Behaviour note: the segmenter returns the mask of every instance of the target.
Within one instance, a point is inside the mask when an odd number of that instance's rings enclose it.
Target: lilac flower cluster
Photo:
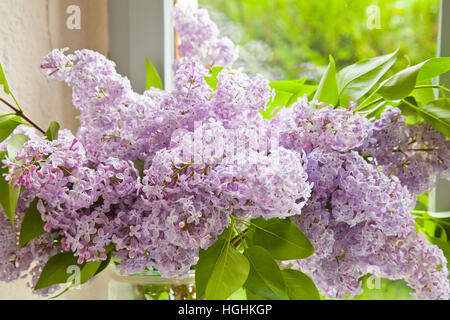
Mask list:
[[[26,279],[28,287],[34,287],[40,275],[41,270],[51,256],[59,252],[60,248],[53,246],[57,235],[46,233],[37,238],[32,240],[24,247],[19,249],[17,245],[18,241],[18,235],[12,227],[10,222],[0,206],[0,281],[10,282],[19,279]],[[21,192],[16,211],[15,230],[20,230],[23,218],[28,207],[35,197],[33,191],[27,189]],[[31,139],[40,139],[33,128],[26,126],[19,126],[13,132],[11,136],[18,134],[23,134],[27,136]],[[36,291],[42,295],[46,295],[54,293],[58,289],[58,285],[52,287]],[[0,143],[0,152],[6,151],[6,149],[9,137]],[[27,183],[25,178],[22,183]]]
[[[204,9],[199,9],[197,4],[192,1],[181,1],[176,7],[174,11],[174,22],[178,33],[180,37],[180,42],[178,46],[179,53],[182,59],[195,59],[200,61],[205,66],[209,68],[216,66],[229,67],[238,59],[238,49],[230,39],[226,37],[220,38],[219,30],[216,24],[211,22],[208,11]]]
[[[361,153],[370,157],[373,163],[382,167],[384,172],[395,175],[399,178],[403,185],[407,186],[410,192],[417,195],[426,191],[433,187],[438,177],[446,179],[450,179],[450,141],[445,139],[445,136],[425,122],[419,122],[412,125],[407,125],[404,116],[401,115],[401,111],[397,108],[388,107],[379,119],[375,121],[370,129],[370,136],[361,148]]]
[[[417,194],[431,186],[436,176],[449,177],[449,145],[439,133],[422,123],[407,127],[397,110],[388,108],[379,120],[372,122],[350,109],[336,108],[300,99],[292,107],[281,109],[271,121],[262,118],[261,113],[274,95],[267,80],[259,75],[249,76],[242,71],[229,68],[237,57],[237,49],[230,40],[220,37],[217,27],[208,17],[208,12],[187,2],[180,2],[175,9],[174,20],[180,39],[180,57],[175,66],[174,89],[170,91],[152,88],[143,94],[134,93],[128,79],[116,73],[114,62],[88,49],[65,55],[66,49],[51,51],[40,65],[48,79],[65,82],[72,88],[74,105],[80,112],[80,128],[75,136],[67,130],[61,130],[57,139],[51,141],[25,130],[30,139],[17,154],[15,159],[2,158],[2,164],[10,170],[5,179],[26,190],[21,192],[17,217],[18,228],[29,203],[35,198],[47,233],[16,250],[17,237],[4,215],[0,219],[0,280],[10,281],[31,273],[35,282],[45,261],[55,252],[72,251],[80,262],[106,260],[109,246],[119,261],[119,269],[126,273],[156,268],[164,277],[184,276],[197,261],[199,250],[209,248],[229,223],[231,214],[242,219],[291,217],[306,234],[317,251],[310,258],[290,262],[311,276],[326,297],[339,298],[360,292],[362,275],[372,273],[392,279],[405,279],[422,299],[449,298],[448,271],[443,253],[416,232],[411,212]],[[208,82],[212,67],[225,67],[217,76],[214,90]],[[6,141],[0,144],[0,150],[6,149]]]
[[[295,220],[312,242],[317,252],[311,257],[297,262],[299,267],[310,274],[327,297],[342,298],[349,294],[361,294],[361,276],[370,273],[392,279],[405,279],[410,286],[416,290],[415,295],[432,299],[448,297],[448,272],[445,268],[446,261],[441,251],[424,240],[418,241],[420,237],[416,232],[413,218],[410,213],[414,206],[415,199],[395,176],[389,177],[355,152],[343,154],[326,152],[318,149],[308,155],[308,170],[309,178],[316,183],[310,203]],[[424,258],[420,260],[416,250],[410,251],[404,248],[414,243],[423,252],[432,250],[435,254],[433,259]],[[427,275],[417,272],[421,268]]]
[[[280,128],[282,144],[296,150],[303,150],[308,153],[318,147],[322,147],[332,151],[345,152],[352,150],[360,146],[367,137],[370,124],[369,120],[362,116],[351,112],[351,110],[343,108],[334,109],[333,106],[328,106],[312,102],[308,102],[306,98],[298,100],[296,104],[291,108],[284,109],[278,113],[275,120]]]
[[[17,248],[18,237],[17,233],[13,232],[10,220],[7,218],[2,209],[0,209],[0,281],[10,282],[19,279],[26,279],[28,287],[34,287],[40,275],[41,270],[47,262],[49,258],[60,251],[59,247],[52,246],[57,237],[51,233],[46,233],[39,237],[30,241],[26,246],[20,249]],[[27,194],[22,194],[18,206],[15,228],[20,228],[24,213],[33,198],[31,193],[27,191]],[[54,286],[49,288],[38,290],[37,293],[44,295],[53,294],[60,286]]]
[[[347,109],[337,109],[308,102],[304,99],[299,101],[290,108],[280,110],[274,123],[286,129],[281,134],[282,145],[288,149],[306,151],[308,180],[314,184],[311,197],[302,211],[294,220],[310,239],[316,251],[311,257],[293,262],[294,266],[311,275],[318,288],[328,297],[341,299],[361,293],[361,278],[368,273],[392,279],[404,279],[413,290],[412,296],[424,299],[448,299],[449,293],[448,271],[446,267],[446,260],[441,250],[427,242],[423,235],[417,234],[413,217],[410,213],[414,207],[416,199],[410,185],[378,164],[378,156],[383,151],[377,142],[385,146],[384,153],[389,147],[395,150],[399,143],[394,139],[387,141],[376,134],[393,110],[388,108],[381,118],[373,123]],[[440,144],[442,153],[444,139],[433,129],[430,133],[416,137],[415,143],[431,145],[435,148]],[[400,128],[396,125],[383,132],[385,135],[402,136],[404,128]],[[432,162],[433,155],[428,154],[430,163],[437,164],[441,161]],[[417,130],[415,125],[410,131]],[[383,164],[392,164],[386,160]],[[421,122],[417,127],[424,126]]]

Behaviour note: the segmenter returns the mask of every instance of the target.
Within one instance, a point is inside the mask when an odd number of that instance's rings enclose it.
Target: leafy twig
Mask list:
[[[19,116],[29,123],[39,131],[43,134],[45,135],[45,131],[42,129],[35,123],[24,114],[22,110],[18,105],[19,108],[17,108],[12,105],[8,102],[2,98],[0,96],[0,101],[4,103],[6,105],[13,110],[14,110],[16,115]],[[14,99],[15,101],[15,98]]]

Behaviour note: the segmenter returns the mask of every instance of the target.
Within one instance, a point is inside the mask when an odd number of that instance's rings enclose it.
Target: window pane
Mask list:
[[[439,0],[322,0],[318,1],[296,0],[199,0],[200,5],[209,9],[212,17],[218,24],[222,32],[241,46],[238,66],[245,66],[247,71],[261,73],[271,78],[296,78],[304,76],[317,80],[323,66],[328,63],[328,55],[332,54],[337,61],[338,66],[348,65],[358,60],[388,53],[400,48],[399,57],[407,57],[395,65],[397,69],[404,67],[410,61],[411,65],[427,58],[435,56],[438,28]]]

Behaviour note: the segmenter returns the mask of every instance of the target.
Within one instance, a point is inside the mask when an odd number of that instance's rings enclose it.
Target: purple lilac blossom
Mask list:
[[[394,280],[403,279],[415,290],[412,295],[421,299],[448,299],[449,293],[448,271],[446,267],[446,260],[441,250],[427,241],[423,235],[417,233],[411,213],[415,203],[415,198],[396,176],[388,176],[379,168],[369,163],[355,151],[348,153],[331,152],[325,149],[316,149],[307,155],[308,163],[307,171],[309,179],[314,185],[311,198],[301,215],[293,219],[310,239],[316,251],[310,258],[294,261],[294,265],[311,276],[318,287],[326,297],[341,299],[361,293],[362,277],[368,273]]]
[[[211,21],[207,10],[199,8],[195,2],[185,1],[181,1],[175,8],[174,13],[174,23],[180,38],[180,42],[178,48],[181,59],[199,59],[205,67],[210,68],[215,66],[228,67],[232,65],[238,58],[238,49],[230,39],[226,37],[220,38],[219,30],[216,24]]]
[[[450,140],[446,140],[445,136],[430,125],[422,121],[408,126],[399,108],[387,107],[379,119],[378,119],[371,124],[370,133],[369,137],[361,147],[360,152],[365,155],[369,155],[374,164],[381,166],[386,174],[392,174],[398,177],[403,185],[407,186],[410,192],[416,195],[420,194],[430,189],[435,185],[436,179],[440,177],[446,179],[450,179]]]
[[[155,268],[165,277],[184,276],[197,261],[199,249],[208,249],[228,225],[231,214],[243,219],[291,217],[309,238],[315,249],[314,256],[291,263],[310,275],[324,295],[330,298],[341,298],[361,292],[361,277],[370,272],[391,279],[405,279],[419,299],[449,299],[448,269],[442,251],[416,232],[411,212],[417,194],[432,187],[436,177],[449,177],[449,144],[441,134],[423,122],[408,127],[397,109],[388,108],[379,120],[371,121],[353,111],[354,103],[347,110],[302,99],[289,108],[282,108],[271,121],[262,118],[260,113],[274,95],[267,80],[259,75],[249,76],[241,70],[230,68],[237,57],[237,48],[228,38],[221,38],[217,27],[210,19],[207,11],[181,0],[175,9],[174,20],[179,37],[180,59],[175,63],[174,90],[168,91],[152,88],[141,95],[133,91],[129,80],[116,72],[114,62],[91,50],[81,50],[66,55],[67,49],[54,50],[44,58],[40,67],[49,80],[62,81],[72,88],[74,105],[80,112],[80,127],[76,135],[62,129],[57,140],[49,141],[21,125],[12,134],[23,133],[31,138],[15,156],[20,162],[2,159],[2,166],[11,169],[5,178],[26,189],[20,195],[16,226],[20,227],[24,212],[33,198],[39,198],[38,206],[47,233],[17,250],[17,236],[2,211],[0,221],[0,280],[10,281],[32,274],[32,285],[37,281],[41,269],[50,256],[61,251],[72,251],[78,258],[78,262],[106,260],[106,246],[114,245],[113,253],[120,261],[118,267],[124,274]],[[217,89],[213,90],[205,80],[214,66],[226,67],[217,75]],[[5,141],[0,144],[0,151],[7,149]],[[51,245],[58,238],[60,246]],[[54,287],[39,293],[53,292]]]
[[[42,270],[49,258],[61,250],[57,247],[53,246],[54,241],[58,238],[56,234],[46,233],[30,241],[21,248],[18,248],[18,244],[19,236],[17,230],[20,230],[22,220],[25,214],[26,209],[34,198],[34,194],[31,191],[27,190],[21,193],[16,212],[15,227],[15,232],[10,221],[6,216],[0,207],[0,281],[10,282],[19,279],[26,279],[26,283],[28,287],[33,288],[36,284]],[[44,289],[33,291],[38,294],[45,296],[55,293],[59,289],[59,285],[55,285]]]

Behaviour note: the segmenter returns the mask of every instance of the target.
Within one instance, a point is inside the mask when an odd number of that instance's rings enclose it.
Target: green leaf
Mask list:
[[[195,273],[196,293],[198,298],[203,297],[205,293],[207,284],[210,277],[212,273],[216,262],[222,248],[222,242],[218,241],[206,250],[200,249],[199,255],[199,259],[195,267],[196,272]],[[219,236],[219,240],[222,240],[226,242],[232,237],[232,232],[230,228],[228,228]]]
[[[6,79],[6,77],[2,66],[0,62],[0,85],[3,85],[3,89],[5,93],[6,94],[10,94],[11,92],[9,88],[8,83]]]
[[[275,93],[275,97],[267,104],[267,108],[265,110],[261,111],[262,116],[267,119],[271,119],[276,113],[279,109],[280,106],[286,106],[288,102],[292,96],[292,93],[281,91],[276,91]]]
[[[418,103],[415,98],[416,97],[410,96],[409,96],[404,99],[407,102],[402,101],[396,106],[402,111],[402,115],[406,117],[405,118],[406,122],[411,125],[422,120],[422,118],[418,113],[417,111],[413,109],[407,104],[405,103],[408,102],[418,107]],[[384,103],[388,103],[385,100]]]
[[[289,80],[273,81],[269,83],[269,86],[277,91],[282,91],[293,94],[297,93],[305,83],[305,82],[307,78],[306,77],[296,80]]]
[[[430,87],[428,88],[424,88],[414,89],[411,94],[416,100],[417,101],[419,106],[422,106],[430,102],[435,100],[437,98],[436,93],[437,88],[436,90]],[[431,83],[427,81],[423,81],[425,82],[419,82],[415,84],[417,85],[431,85]]]
[[[360,113],[366,117],[366,118],[370,119],[374,118],[374,117],[378,119],[380,118],[382,113],[385,109],[388,102],[384,100],[384,101],[381,102],[368,110],[364,110],[364,111]]]
[[[97,261],[85,262],[79,266],[77,263],[77,257],[74,256],[72,252],[63,252],[52,256],[44,267],[36,284],[33,290],[38,290],[52,286],[56,284],[60,284],[67,283],[68,279],[73,275],[67,271],[69,266],[78,266],[80,269],[80,285],[86,282],[94,276],[102,261]]]
[[[9,183],[5,180],[4,175],[9,173],[8,168],[3,168],[2,169],[0,165],[0,203],[2,207],[5,214],[11,222],[14,228],[15,211],[18,197],[15,191],[11,187]],[[6,158],[7,152],[0,152],[0,161]]]
[[[53,296],[47,299],[52,300],[56,299],[64,294],[70,290],[72,288],[69,286],[67,287],[63,290],[54,296]]]
[[[337,80],[339,91],[339,97],[341,105],[347,106],[350,101],[356,101],[359,99],[372,89],[381,78],[392,66],[395,63],[398,50],[390,54],[377,57],[370,59],[361,60],[354,64],[344,68],[337,74]]]
[[[411,103],[406,103],[402,106],[402,110],[407,110],[407,112],[414,112],[421,117],[435,128],[441,132],[448,137],[450,137],[450,99],[442,98],[431,102],[421,107],[416,106]]]
[[[436,129],[438,130],[448,137],[450,137],[450,99],[443,98],[431,102],[421,107],[419,112],[422,117],[430,124]]]
[[[386,55],[380,56],[373,58],[361,60],[355,63],[344,68],[338,72],[337,77],[337,81],[340,94],[353,82],[357,82],[362,77],[375,70],[378,70],[389,61],[395,61],[395,57],[398,52],[398,49],[394,52]]]
[[[58,134],[60,127],[59,123],[55,121],[52,121],[46,132],[46,136],[49,141],[52,141],[57,139],[58,138]]]
[[[258,245],[268,250],[275,259],[282,260],[302,259],[314,254],[314,249],[307,237],[303,233],[291,220],[290,218],[284,219],[274,218],[267,220],[259,218],[251,221],[256,225],[256,227],[252,241],[254,245]]]
[[[205,293],[209,278],[210,278],[214,268],[217,258],[220,253],[222,242],[218,241],[216,243],[206,250],[200,250],[199,259],[195,267],[195,273],[196,293],[198,298],[203,297]]]
[[[230,295],[241,287],[246,281],[249,271],[249,263],[245,256],[238,251],[230,244],[222,240],[218,240],[222,242],[222,250],[217,260],[205,291],[205,299],[222,300],[227,299]]]
[[[305,274],[297,270],[286,269],[281,271],[284,281],[286,285],[286,289],[290,300],[320,300],[320,295],[317,288],[311,278]]]
[[[339,95],[337,83],[336,69],[335,62],[331,54],[329,57],[330,61],[326,70],[320,81],[318,88],[314,97],[315,100],[322,102],[328,105],[332,105],[336,106],[338,101],[338,97]]]
[[[84,262],[81,266],[80,264],[81,270],[81,279],[80,284],[84,284],[97,274],[97,270],[101,267],[99,266],[104,262],[102,261],[90,261],[88,262]]]
[[[21,119],[19,116],[13,115],[6,115],[8,116],[4,116],[0,117],[0,142],[4,140],[8,137],[10,136],[10,135],[18,125],[22,123]]]
[[[5,213],[11,222],[14,229],[15,214],[18,200],[20,192],[20,188],[16,189],[15,189],[11,186],[13,185],[7,184],[6,189],[3,185],[3,180],[0,184],[0,192],[1,194],[0,198],[0,202]],[[3,174],[2,170],[0,170],[0,174]]]
[[[19,249],[25,245],[30,241],[40,236],[45,233],[44,229],[45,223],[42,219],[40,213],[37,208],[38,198],[35,198],[30,205],[27,210],[21,224],[21,228],[19,236]]]
[[[308,96],[315,92],[318,86],[305,84],[306,78],[306,77],[296,80],[290,80],[274,81],[269,83],[270,87],[275,90],[275,94],[274,98],[269,101],[266,107],[266,109],[261,112],[262,116],[267,119],[270,119],[274,116],[281,106],[289,106],[296,102],[300,98],[304,97],[305,93]]]
[[[432,220],[424,219],[423,222],[423,228],[427,234],[434,237],[435,236],[436,236],[437,231],[442,230],[441,226]],[[444,232],[445,234],[445,230],[443,230]]]
[[[9,159],[13,161],[15,160],[16,153],[21,149],[24,143],[26,143],[29,139],[26,135],[22,134],[16,134],[10,138],[7,144],[7,150]]]
[[[106,247],[106,249],[107,259],[102,261],[96,272],[94,276],[98,275],[100,273],[104,270],[105,270],[111,261],[112,257],[112,253],[114,249],[114,245],[111,244]]]
[[[15,189],[13,188],[14,180],[9,183],[5,180],[3,175],[9,173],[9,168],[0,168],[0,202],[2,206],[4,212],[11,222],[14,229],[15,214],[18,200],[20,192],[20,188]],[[22,134],[17,134],[9,139],[7,146],[7,152],[0,153],[0,159],[4,159],[7,154],[11,161],[14,161],[17,151],[19,151],[24,143],[30,139]]]
[[[0,203],[2,207],[5,214],[11,222],[14,228],[15,212],[18,198],[21,189],[13,189],[9,183],[5,181],[3,175],[8,173],[8,168],[0,168]],[[0,157],[4,157],[6,155],[6,151],[5,153],[0,153]]]
[[[433,78],[450,70],[450,58],[446,57],[442,58],[434,58],[426,60],[420,63],[405,69],[395,74],[381,83],[378,89],[378,93],[382,95],[385,99],[392,100],[396,100],[401,99],[409,95],[414,89],[416,84]]]
[[[246,288],[246,292],[247,300],[271,300],[260,296],[259,296],[247,289]]]
[[[419,72],[421,69],[429,60],[428,60],[405,69],[395,74],[381,83],[377,92],[386,99],[390,100],[394,100],[401,99],[407,96],[414,90]]]
[[[217,77],[218,75],[224,68],[225,67],[215,67],[211,69],[209,73],[211,75],[206,77],[205,76],[205,81],[214,91],[217,90],[217,85],[218,81]]]
[[[241,288],[240,288],[232,294],[227,300],[246,300],[246,293],[245,289]]]
[[[288,299],[285,284],[279,267],[276,262],[268,251],[262,247],[258,246],[253,246],[247,249],[246,249],[244,253],[250,263],[250,271],[247,280],[244,285],[244,287],[253,293],[259,296],[270,299],[277,299],[284,300]]]
[[[221,238],[212,246],[206,250],[200,252],[199,260],[196,267],[196,286],[198,298],[204,295],[206,299],[213,299],[222,300],[227,299],[230,295],[241,287],[246,281],[249,271],[249,263],[246,257],[242,254],[230,244],[231,232],[227,241]]]
[[[417,78],[417,82],[420,82],[432,79],[436,77],[449,71],[450,71],[450,57],[441,57],[437,58],[434,58],[427,60],[425,64],[424,64],[419,73]]]
[[[160,77],[156,69],[147,57],[146,58],[146,90],[148,90],[152,87],[158,88],[162,90],[163,88],[162,82]]]
[[[290,106],[295,103],[296,103],[299,98],[303,98],[306,94],[308,97],[317,90],[318,86],[316,85],[305,85],[307,84],[300,86],[298,91],[296,93],[292,94],[289,100],[287,101],[286,106]]]

